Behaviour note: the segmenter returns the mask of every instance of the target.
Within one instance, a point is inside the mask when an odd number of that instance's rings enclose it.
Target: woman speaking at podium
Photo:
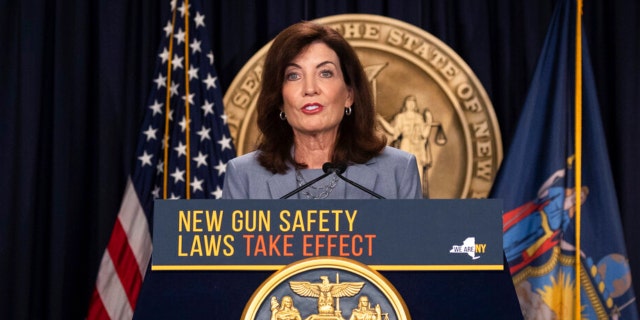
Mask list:
[[[376,129],[376,117],[371,91],[366,75],[354,50],[338,32],[328,27],[311,22],[301,22],[286,28],[274,40],[266,56],[263,69],[261,88],[257,102],[258,126],[261,134],[256,150],[227,162],[222,199],[275,199],[292,197],[298,199],[362,199],[377,198],[410,199],[423,197],[415,155],[385,145],[387,140]]]

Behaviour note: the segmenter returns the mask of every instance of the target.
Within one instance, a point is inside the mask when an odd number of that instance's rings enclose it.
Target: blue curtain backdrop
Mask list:
[[[0,50],[0,215],[0,319],[82,319],[85,315],[99,263],[120,205],[127,176],[136,160],[134,152],[149,90],[162,26],[168,16],[169,1],[147,0],[102,0],[98,1],[44,0],[13,1],[1,0],[0,5],[0,28],[3,38]],[[206,3],[207,26],[216,58],[216,67],[224,91],[247,60],[282,29],[294,22],[345,13],[367,13],[388,16],[421,27],[445,42],[469,64],[489,94],[501,127],[505,152],[509,148],[554,6],[555,0],[431,0],[373,0],[349,1],[339,0],[295,1],[211,0]],[[639,214],[640,174],[640,125],[640,4],[633,0],[595,1],[585,0],[583,16],[625,236],[636,292],[640,292]]]

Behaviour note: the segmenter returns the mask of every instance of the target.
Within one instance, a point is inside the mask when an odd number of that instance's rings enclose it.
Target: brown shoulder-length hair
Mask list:
[[[344,117],[339,126],[337,138],[331,161],[337,164],[364,163],[381,152],[386,144],[386,138],[377,133],[376,126],[376,118],[373,100],[367,77],[355,51],[338,32],[324,25],[306,21],[292,25],[281,32],[274,40],[265,58],[262,76],[262,85],[257,102],[257,123],[261,136],[258,146],[259,151],[258,160],[262,166],[274,173],[286,173],[289,163],[298,168],[304,168],[307,164],[295,162],[291,150],[294,141],[293,130],[287,121],[280,120],[279,116],[283,103],[282,89],[284,81],[286,66],[304,49],[313,42],[321,41],[334,50],[338,57],[346,85],[352,89],[354,100],[351,114]]]

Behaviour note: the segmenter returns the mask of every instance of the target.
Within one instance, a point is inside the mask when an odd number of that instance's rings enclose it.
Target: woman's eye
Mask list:
[[[286,80],[287,80],[291,81],[300,79],[300,78],[299,74],[295,73],[289,73],[285,75]]]
[[[325,70],[320,72],[320,76],[325,78],[329,78],[333,76],[333,72],[329,70]]]

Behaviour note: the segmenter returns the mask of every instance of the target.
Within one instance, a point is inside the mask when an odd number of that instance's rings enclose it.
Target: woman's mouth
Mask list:
[[[318,103],[308,103],[310,104],[305,104],[301,109],[303,113],[311,114],[319,112],[324,108],[324,106]]]

